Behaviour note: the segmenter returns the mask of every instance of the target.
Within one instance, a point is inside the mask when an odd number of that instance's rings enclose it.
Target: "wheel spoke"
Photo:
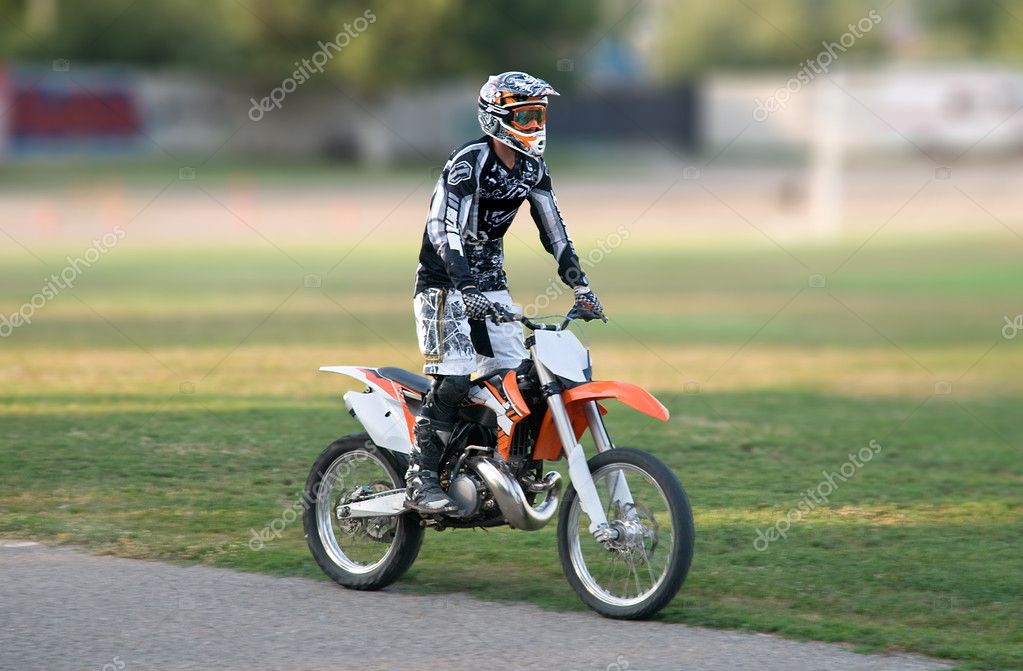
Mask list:
[[[665,495],[653,477],[638,467],[627,463],[616,463],[599,469],[593,475],[598,491],[607,493],[605,504],[608,521],[619,533],[618,539],[602,544],[593,542],[577,498],[569,512],[570,528],[575,529],[575,536],[569,540],[572,563],[586,590],[602,601],[622,606],[640,602],[656,590],[664,579],[670,564],[666,555],[664,561],[656,561],[647,543],[653,539],[654,546],[666,542],[669,549],[674,541],[670,510]],[[626,484],[633,500],[627,503],[613,499],[612,494],[623,490],[618,484]]]
[[[369,526],[375,523],[376,518],[363,518],[339,520],[336,516],[337,508],[356,495],[364,495],[368,492],[386,491],[397,484],[385,465],[376,456],[365,450],[352,450],[341,455],[329,466],[322,479],[316,506],[317,529],[325,550],[332,560],[344,569],[353,573],[365,573],[373,570],[388,558],[395,541],[377,540],[370,535]],[[386,526],[376,531],[385,539],[388,531]],[[397,518],[391,517],[391,524],[396,523]]]
[[[651,584],[655,583],[656,581],[651,563],[648,555],[646,551],[645,545],[641,546],[642,550],[642,555],[647,567],[650,576]]]

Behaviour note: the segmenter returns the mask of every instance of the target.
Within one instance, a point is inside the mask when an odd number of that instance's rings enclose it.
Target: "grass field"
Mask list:
[[[698,538],[691,578],[660,619],[852,643],[866,650],[909,650],[960,660],[969,668],[1023,669],[1023,469],[1021,465],[1023,338],[1004,338],[1005,317],[1023,313],[1023,243],[1006,237],[876,241],[868,245],[787,246],[799,263],[774,247],[672,249],[630,239],[591,270],[593,281],[613,320],[590,328],[596,377],[631,380],[655,390],[673,413],[666,425],[612,406],[608,422],[617,442],[653,451],[677,471],[694,504]],[[289,518],[313,458],[335,437],[358,430],[337,396],[349,383],[315,371],[322,364],[360,363],[418,368],[409,297],[415,240],[394,249],[288,248],[159,249],[122,243],[0,343],[4,388],[0,393],[0,535],[82,545],[99,552],[319,577],[296,522],[259,551],[249,546],[252,533]],[[418,561],[397,590],[464,591],[486,598],[525,600],[556,608],[582,608],[560,573],[553,528],[532,534],[506,531],[430,533]],[[6,246],[0,254],[0,312],[10,316],[79,250]],[[759,552],[753,541],[872,440],[880,451],[786,534]],[[525,305],[547,289],[551,261],[511,242],[512,289]]]

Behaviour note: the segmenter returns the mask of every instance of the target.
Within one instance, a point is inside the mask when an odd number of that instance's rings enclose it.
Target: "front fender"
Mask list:
[[[580,385],[567,390],[563,394],[566,405],[571,406],[574,402],[581,401],[614,398],[638,411],[666,422],[670,417],[668,409],[651,394],[641,387],[630,383],[614,381],[596,381]]]
[[[610,398],[614,398],[638,411],[666,422],[670,417],[668,409],[651,394],[641,387],[630,383],[614,381],[597,381],[587,383],[565,390],[562,395],[577,441],[588,426],[584,410],[584,402]],[[537,436],[533,457],[537,460],[556,460],[562,457],[562,446],[550,413],[546,413]],[[601,414],[606,414],[606,409],[598,403]]]

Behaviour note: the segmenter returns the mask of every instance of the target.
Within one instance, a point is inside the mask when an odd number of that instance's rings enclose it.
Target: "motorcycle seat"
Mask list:
[[[381,376],[422,394],[426,394],[429,390],[431,386],[431,380],[425,376],[419,375],[398,367],[389,366],[377,369],[377,373]]]

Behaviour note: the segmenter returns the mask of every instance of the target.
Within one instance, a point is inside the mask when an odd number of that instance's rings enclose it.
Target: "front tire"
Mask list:
[[[687,577],[694,551],[695,531],[690,503],[682,486],[675,475],[662,461],[643,451],[627,448],[616,448],[597,454],[587,462],[612,528],[622,529],[619,539],[606,547],[593,538],[588,529],[588,518],[582,511],[575,486],[570,487],[561,508],[557,532],[559,553],[566,579],[584,603],[603,616],[618,619],[645,619],[656,613],[673,599]],[[620,477],[628,484],[628,496],[619,484]]]
[[[405,487],[404,474],[407,467],[406,456],[377,447],[366,433],[344,436],[329,445],[314,463],[306,484],[303,520],[308,546],[317,563],[328,576],[344,587],[361,590],[376,590],[387,586],[402,576],[416,559],[423,540],[424,531],[417,516],[411,514],[343,521],[336,517],[335,510],[341,500],[357,491],[381,491]]]

